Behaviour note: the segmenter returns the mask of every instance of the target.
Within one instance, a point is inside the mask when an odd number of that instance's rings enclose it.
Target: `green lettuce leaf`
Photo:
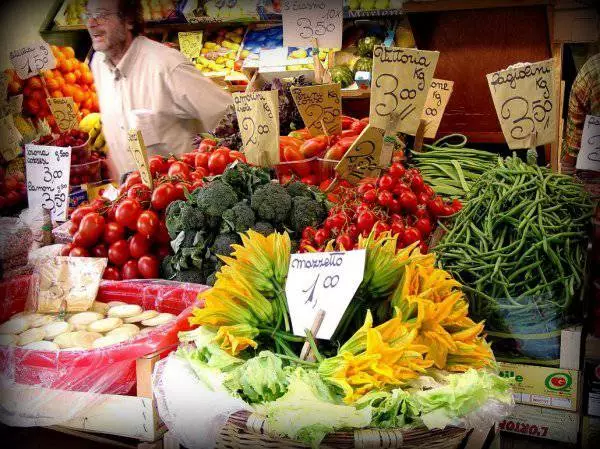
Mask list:
[[[359,409],[369,406],[372,410],[372,415],[371,426],[381,428],[394,428],[403,427],[414,422],[419,414],[419,409],[412,399],[410,393],[400,389],[395,389],[390,392],[384,391],[373,391],[364,396],[355,405]]]

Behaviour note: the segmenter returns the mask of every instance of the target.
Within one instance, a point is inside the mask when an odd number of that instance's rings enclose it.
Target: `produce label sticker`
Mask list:
[[[305,336],[305,330],[311,328],[319,309],[325,312],[324,319],[315,337],[323,339],[330,339],[334,333],[345,311],[362,281],[364,274],[366,252],[364,249],[345,252],[304,253],[291,255],[285,290],[294,335]]]
[[[289,0],[282,0],[281,9],[283,29],[283,45],[291,47],[313,47],[315,38],[319,48],[341,48],[342,44],[343,16],[343,0],[315,0],[311,1]]]
[[[52,69],[56,67],[56,61],[50,48],[47,42],[41,40],[22,48],[10,51],[9,56],[11,63],[20,79],[27,79],[39,74],[43,70]]]
[[[0,152],[5,160],[8,162],[16,158],[20,152],[20,143],[22,139],[22,136],[14,124],[14,121],[12,115],[8,115],[0,119]]]
[[[27,187],[29,207],[41,207],[50,211],[52,218],[58,221],[66,221],[67,215],[71,153],[71,147],[61,147],[26,144],[25,149],[25,158]]]
[[[61,98],[48,98],[46,99],[51,112],[55,119],[57,125],[61,132],[67,131],[76,127],[78,123],[77,115],[74,109],[74,102],[72,97],[65,97]]]
[[[363,179],[367,177],[373,177],[378,175],[383,165],[381,160],[383,143],[384,131],[369,124],[361,133],[336,166],[335,170],[339,177],[355,185]]]
[[[435,138],[443,116],[446,107],[452,94],[454,82],[440,79],[432,79],[421,118],[422,119],[426,120],[426,124],[424,138]]]
[[[583,130],[580,150],[578,154],[576,165],[576,169],[585,170],[591,170],[600,172],[600,116],[587,115],[586,118]]]
[[[200,55],[200,51],[202,47],[203,35],[203,31],[194,31],[192,32],[179,32],[178,37],[180,52],[191,60],[196,58]]]
[[[399,123],[397,131],[412,135],[416,134],[433,76],[439,57],[439,52],[380,46],[375,47],[373,54],[373,74],[371,82],[370,124],[381,129],[385,129],[394,112],[398,115]]]
[[[325,133],[329,135],[342,132],[341,118],[342,112],[341,97],[341,87],[339,83],[303,87],[292,87],[291,92],[303,120],[305,124],[312,136],[321,135]]]
[[[261,166],[272,166],[279,163],[279,122],[278,91],[258,91],[249,93],[233,93],[234,105],[242,138],[244,152],[249,163]]]
[[[153,183],[148,161],[147,150],[142,134],[139,130],[133,128],[129,130],[128,137],[129,150],[140,173],[143,183],[151,189],[153,188]]]
[[[519,64],[513,67],[487,75],[488,84],[504,136],[510,149],[524,149],[553,142],[556,136],[557,110],[554,89],[554,82],[553,59],[535,63]]]

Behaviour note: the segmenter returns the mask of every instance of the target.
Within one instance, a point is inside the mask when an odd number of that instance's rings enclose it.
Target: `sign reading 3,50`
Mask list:
[[[284,46],[308,47],[314,44],[313,40],[317,39],[319,48],[341,48],[342,40],[343,16],[343,0],[320,0],[312,1],[290,0],[283,0],[281,6],[283,29],[283,40]]]

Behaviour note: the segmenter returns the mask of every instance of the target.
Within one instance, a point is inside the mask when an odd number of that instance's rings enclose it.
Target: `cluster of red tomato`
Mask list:
[[[436,224],[438,218],[453,215],[463,207],[459,200],[445,201],[434,193],[433,189],[424,182],[418,169],[405,169],[401,162],[395,160],[386,173],[375,180],[366,181],[356,188],[338,188],[337,193],[338,202],[330,211],[328,217],[321,228],[317,229],[309,227],[304,229],[300,246],[301,252],[308,246],[323,250],[329,240],[335,239],[338,248],[349,250],[355,248],[360,235],[367,237],[373,230],[376,235],[389,231],[398,236],[397,247],[403,248],[419,240],[422,253],[428,252],[427,242]]]
[[[0,166],[0,211],[5,212],[13,211],[21,206],[25,206],[27,199],[27,191],[23,172],[18,172],[11,175],[7,175],[5,169]]]
[[[223,173],[228,164],[238,160],[246,162],[245,156],[242,152],[231,150],[228,147],[218,146],[217,141],[209,138],[205,138],[200,143],[196,151],[182,154],[179,158],[189,166],[194,168],[196,173],[200,173],[203,177],[210,176],[215,176]]]

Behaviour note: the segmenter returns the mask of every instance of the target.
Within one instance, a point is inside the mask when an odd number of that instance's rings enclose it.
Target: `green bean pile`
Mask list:
[[[510,157],[483,175],[473,184],[465,206],[454,218],[452,228],[447,230],[435,249],[442,266],[462,282],[470,298],[471,313],[478,319],[487,319],[486,328],[505,332],[531,327],[530,332],[548,332],[548,327],[557,328],[560,314],[566,314],[576,292],[582,283],[586,252],[587,232],[592,212],[590,200],[582,186],[568,176],[553,173],[549,169],[528,165],[515,157]]]
[[[496,166],[499,159],[498,155],[490,152],[465,148],[466,137],[457,134],[444,137],[430,145],[424,145],[425,152],[411,152],[411,164],[419,169],[426,183],[430,185],[437,194],[464,199],[473,183],[478,179],[480,175]],[[448,140],[457,137],[462,139],[458,144],[451,144]]]

